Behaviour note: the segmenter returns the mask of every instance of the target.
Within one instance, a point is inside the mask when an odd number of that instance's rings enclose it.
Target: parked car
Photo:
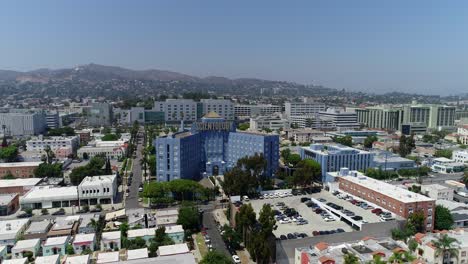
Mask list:
[[[311,200],[311,199],[307,197],[303,197],[299,200],[303,203],[306,202]]]
[[[361,217],[363,216],[356,215],[351,218],[357,221],[364,219]]]
[[[241,263],[240,257],[236,255],[233,255],[232,258],[235,264],[236,263]]]
[[[27,213],[20,213],[22,214],[18,214],[17,217],[18,218],[29,218],[33,216],[33,214]]]
[[[287,217],[286,217],[282,219],[281,218],[279,222],[281,223],[279,224],[284,224],[292,222],[291,221],[291,219]]]
[[[292,233],[288,233],[287,236],[288,239],[295,239],[294,235]]]
[[[280,240],[287,240],[287,236],[283,235],[280,235]]]
[[[327,222],[331,222],[336,220],[332,217],[330,216],[329,216],[328,216],[323,219]]]
[[[375,208],[371,210],[371,212],[378,215],[382,213],[384,211],[380,208]]]
[[[55,216],[60,215],[65,215],[65,210],[63,209],[61,209],[53,213],[51,214]]]

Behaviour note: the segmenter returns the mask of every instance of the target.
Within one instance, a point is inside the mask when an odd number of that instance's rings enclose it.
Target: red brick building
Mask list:
[[[21,195],[22,195],[29,191],[30,190],[42,181],[42,179],[38,178],[30,178],[26,179],[16,179],[4,180],[0,180],[0,194],[8,194],[17,193]]]
[[[3,178],[10,173],[16,178],[30,178],[34,177],[34,170],[43,162],[14,162],[10,163],[0,163],[0,178]]]
[[[426,196],[412,192],[408,190],[385,182],[370,178],[356,171],[351,171],[344,175],[339,175],[340,171],[336,173],[340,176],[338,178],[339,189],[343,191],[367,201],[395,214],[406,219],[414,212],[421,211],[424,213],[426,221],[426,230],[432,231],[434,227],[435,200]]]

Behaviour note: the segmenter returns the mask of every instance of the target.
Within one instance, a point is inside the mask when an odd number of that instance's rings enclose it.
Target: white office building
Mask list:
[[[38,135],[45,132],[46,128],[46,121],[45,117],[43,113],[38,113],[34,112],[30,113],[12,112],[8,113],[0,113],[0,128],[5,127],[5,134],[12,136],[25,136]]]
[[[78,136],[72,136],[66,137],[58,136],[48,137],[46,138],[40,135],[40,136],[31,139],[26,142],[26,146],[28,151],[43,151],[48,145],[52,151],[57,151],[55,150],[61,149],[70,148],[74,153],[80,145],[80,141]]]
[[[373,166],[374,153],[353,148],[337,144],[313,144],[308,147],[304,147],[300,148],[300,154],[302,159],[311,159],[316,161],[321,165],[322,173],[322,181],[324,182],[328,181],[326,178],[327,172],[333,172],[340,171],[341,168],[348,168],[351,170],[364,170]]]
[[[278,115],[268,116],[259,116],[251,118],[250,119],[250,125],[249,130],[254,131],[260,131],[264,129],[276,130],[285,129],[289,128],[289,123],[288,119],[283,118],[279,113]]]
[[[454,191],[453,189],[439,184],[431,184],[429,185],[422,185],[421,188],[421,193],[427,195],[427,196],[436,200],[442,200],[453,201],[453,197]]]
[[[117,185],[117,179],[116,175],[104,175],[100,176],[88,176],[84,178],[78,187],[79,197],[80,195],[80,200],[88,199],[91,204],[113,203],[115,197],[117,193],[118,186]]]
[[[455,162],[460,163],[462,163],[468,165],[468,150],[460,150],[458,151],[454,151],[452,154],[452,158]]]
[[[192,122],[196,121],[198,117],[197,114],[197,104],[194,100],[188,99],[168,99],[165,101],[156,101],[154,104],[154,110],[164,112],[165,114],[165,118],[166,122],[171,123],[177,123],[183,120],[188,122]]]
[[[285,102],[285,113],[287,117],[296,116],[313,115],[326,110],[326,108],[325,104],[321,103],[313,102]]]
[[[357,121],[357,114],[354,112],[348,112],[338,109],[333,108],[329,108],[327,111],[323,111],[318,114],[319,119],[318,121],[320,127],[323,122],[324,128],[328,128],[335,129],[339,131],[351,129],[359,129],[360,125]]]

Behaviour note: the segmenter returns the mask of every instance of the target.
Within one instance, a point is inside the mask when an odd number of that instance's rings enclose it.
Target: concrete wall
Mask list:
[[[278,264],[287,263],[294,263],[295,252],[295,248],[301,247],[312,246],[312,247],[319,242],[334,243],[358,241],[367,236],[378,238],[391,237],[391,230],[395,228],[401,228],[405,221],[391,221],[389,222],[369,223],[364,225],[362,231],[349,232],[311,237],[303,239],[282,240],[278,240],[276,244],[276,259]]]

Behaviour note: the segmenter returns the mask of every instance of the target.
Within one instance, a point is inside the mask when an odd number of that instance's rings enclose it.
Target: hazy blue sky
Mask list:
[[[70,67],[91,62],[139,69],[154,68],[171,70],[201,76],[215,75],[231,77],[253,77],[321,84],[329,87],[378,92],[397,91],[428,93],[449,93],[468,92],[468,1],[354,1],[315,0],[294,1],[254,0],[220,1],[177,0],[157,1],[95,1],[58,1],[21,1],[14,0],[0,2],[0,69],[27,70],[43,67],[55,68]]]

